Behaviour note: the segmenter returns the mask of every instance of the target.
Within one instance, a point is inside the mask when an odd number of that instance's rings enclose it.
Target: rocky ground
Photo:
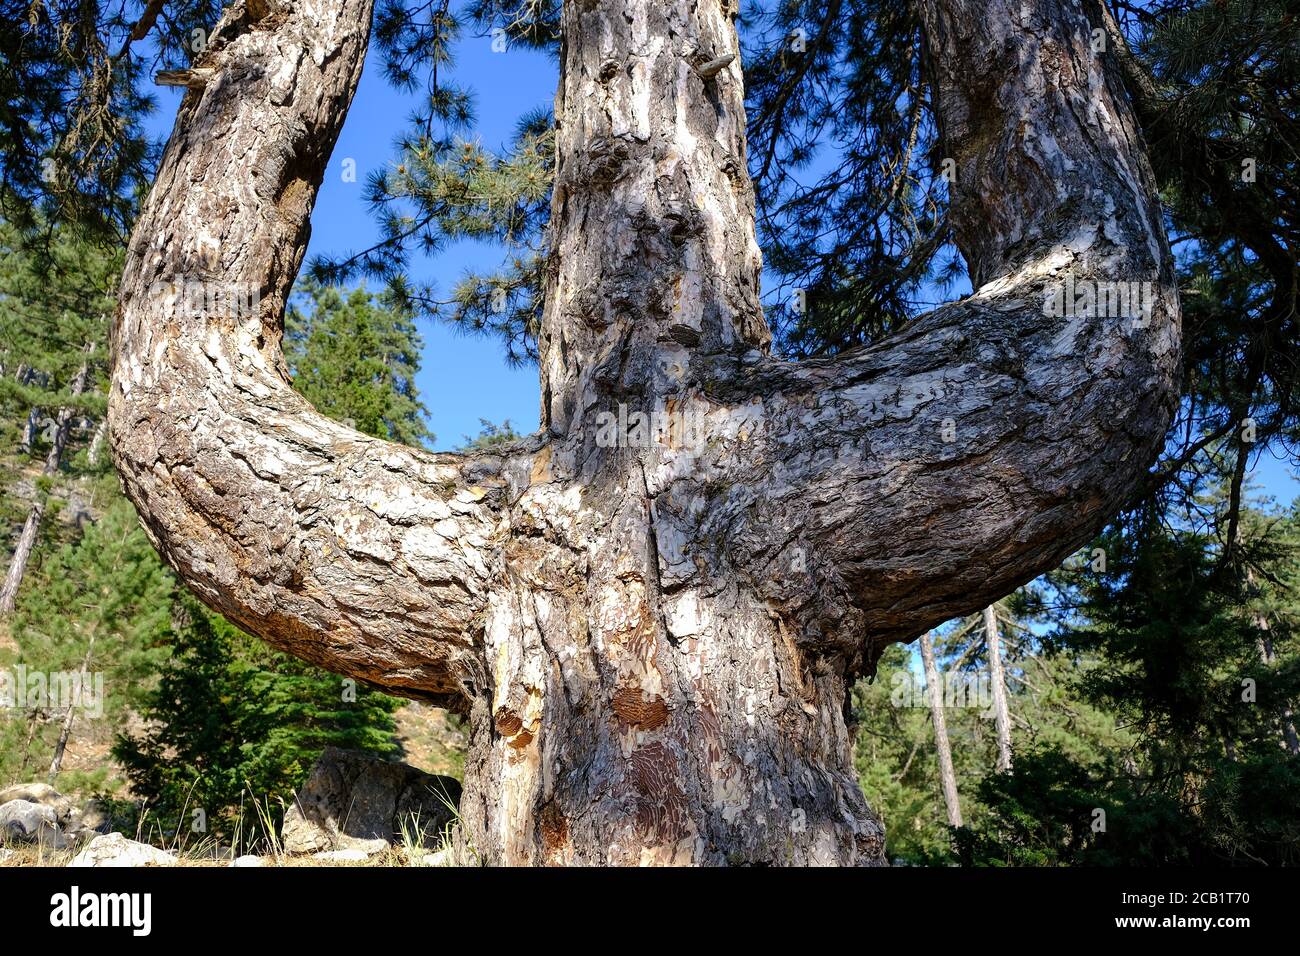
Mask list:
[[[431,774],[405,764],[379,759],[367,754],[327,747],[296,796],[270,851],[260,856],[236,856],[234,851],[207,839],[179,850],[151,846],[110,830],[110,819],[94,801],[80,802],[42,783],[23,784],[0,790],[0,866],[134,867],[139,866],[452,866],[452,852],[448,838],[461,792],[456,777]]]
[[[165,854],[169,859],[149,860],[129,854],[130,849],[112,841],[105,844],[114,848],[118,858],[124,858],[133,862],[105,863],[74,863],[79,854],[72,850],[50,850],[37,846],[19,846],[0,847],[0,868],[29,866],[62,867],[71,865],[130,866],[222,867],[390,867],[453,866],[450,853],[446,851],[430,851],[407,852],[403,847],[393,847],[383,852],[367,856],[353,853],[320,853],[307,856],[277,855],[243,856],[231,859],[230,855],[192,851]]]

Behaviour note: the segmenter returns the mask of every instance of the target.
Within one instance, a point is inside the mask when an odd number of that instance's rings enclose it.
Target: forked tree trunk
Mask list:
[[[997,616],[996,605],[987,605],[982,612],[986,639],[986,647],[989,663],[991,690],[997,745],[997,757],[995,766],[996,772],[1008,772],[1012,766],[1011,730],[1006,681],[1001,648],[1001,638]]]
[[[926,681],[926,697],[930,709],[935,741],[941,788],[949,826],[960,828],[963,824],[955,771],[944,711],[946,696],[941,676],[936,663],[931,637],[927,631],[919,639]]]
[[[1085,541],[1129,493],[1159,448],[1174,402],[1180,326],[1154,192],[1131,113],[1090,40],[1075,0],[927,0],[923,5],[941,125],[956,171],[954,216],[978,292],[918,320],[899,338],[835,360],[792,365],[771,358],[762,311],[733,4],[716,0],[570,0],[564,4],[551,260],[541,334],[542,432],[510,450],[436,456],[366,438],[320,416],[290,389],[280,348],[284,302],[307,244],[308,215],[362,66],[371,0],[286,0],[283,13],[258,20],[236,4],[222,20],[192,85],[129,248],[116,331],[109,432],[115,461],[156,545],[204,601],[278,647],[391,691],[456,707],[472,717],[459,838],[463,856],[493,863],[882,863],[882,830],[856,783],[845,713],[850,684],[887,646],[1007,593]],[[1151,282],[1152,311],[1143,319],[1046,314],[1043,293],[1068,273],[1080,280]],[[173,285],[174,276],[208,284],[251,283],[261,294],[256,312],[196,310]]]

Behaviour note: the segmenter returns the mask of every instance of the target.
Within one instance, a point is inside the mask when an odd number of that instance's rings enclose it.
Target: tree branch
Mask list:
[[[280,346],[285,302],[308,242],[310,209],[362,69],[371,19],[372,0],[317,0],[255,24],[226,15],[216,28],[204,66],[213,72],[207,85],[186,95],[155,184],[131,239],[120,295],[109,418],[113,454],[127,491],[160,551],[205,602],[269,643],[316,663],[403,695],[441,701],[468,695],[483,682],[479,654],[480,618],[495,552],[495,531],[506,469],[500,457],[435,455],[372,439],[322,417],[291,389]]]
[[[808,644],[833,644],[871,665],[887,641],[909,639],[947,619],[974,611],[1053,566],[1098,531],[1141,481],[1161,447],[1176,404],[1180,341],[1179,307],[1156,192],[1131,106],[1105,60],[1091,53],[1089,23],[1075,0],[975,3],[964,0],[926,0],[921,5],[945,154],[956,163],[953,206],[954,233],[970,267],[974,294],[929,313],[878,345],[832,359],[785,364],[762,353],[696,355],[697,378],[706,384],[693,412],[708,424],[690,468],[696,489],[721,488],[712,507],[700,510],[681,489],[657,507],[660,541],[707,539],[775,605],[797,617]],[[1099,291],[1130,284],[1149,293],[1149,313],[1049,315],[1043,301],[1067,281]],[[680,568],[690,557],[669,556]]]

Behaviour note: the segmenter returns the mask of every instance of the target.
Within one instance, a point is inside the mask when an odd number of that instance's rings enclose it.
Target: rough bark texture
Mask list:
[[[963,823],[955,772],[944,711],[945,695],[940,673],[937,667],[930,634],[926,631],[919,639],[926,682],[926,692],[935,735],[935,742],[941,787],[949,825],[953,827],[961,827]]]
[[[159,547],[198,595],[219,611],[284,650],[409,696],[438,700],[476,694],[484,677],[470,622],[483,610],[496,517],[487,498],[501,495],[475,483],[475,463],[422,453],[364,437],[318,414],[289,387],[280,345],[284,304],[306,248],[314,196],[360,75],[370,27],[372,0],[303,0],[284,13],[251,23],[240,4],[230,7],[211,37],[205,64],[216,72],[205,86],[186,95],[149,200],[133,233],[120,294],[109,417],[113,452],[127,490]],[[190,311],[184,285],[220,292],[255,290],[259,308]]]
[[[986,638],[986,648],[989,664],[997,744],[997,757],[995,766],[996,772],[1008,772],[1012,766],[1011,729],[1005,673],[1002,659],[1001,640],[996,605],[988,605],[983,612],[983,620]]]
[[[231,8],[191,89],[129,250],[116,335],[110,430],[116,463],[159,548],[205,601],[276,646],[392,690],[466,709],[473,722],[459,829],[463,855],[492,863],[881,863],[882,830],[858,788],[844,712],[849,685],[889,643],[986,604],[1066,555],[1121,503],[1158,448],[1174,402],[1179,323],[1154,194],[1132,117],[1103,64],[1089,53],[1087,25],[1074,0],[922,3],[945,142],[957,165],[955,216],[978,292],[923,318],[889,343],[830,361],[790,365],[769,356],[745,155],[743,91],[732,5],[718,0],[572,0],[564,5],[552,259],[541,335],[542,433],[504,454],[431,455],[365,438],[319,416],[289,389],[279,346],[284,299],[304,252],[313,197],[362,66],[371,0],[301,0],[262,20]],[[1070,272],[1079,279],[1153,282],[1155,307],[1148,321],[1044,314],[1043,287]],[[201,315],[158,286],[174,277],[254,284],[261,306],[253,315]]]

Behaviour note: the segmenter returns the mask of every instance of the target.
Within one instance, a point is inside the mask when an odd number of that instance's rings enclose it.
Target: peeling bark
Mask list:
[[[760,266],[745,153],[743,85],[731,4],[710,0],[572,0],[564,5],[551,262],[541,334],[542,433],[506,452],[434,456],[358,435],[318,415],[291,390],[279,347],[285,298],[306,246],[309,210],[362,67],[371,0],[302,0],[262,19],[231,7],[214,34],[201,88],[191,88],[129,249],[115,338],[109,438],[127,490],[160,550],[204,601],[278,647],[394,692],[464,708],[472,723],[459,837],[462,856],[492,863],[883,863],[883,831],[858,787],[845,711],[850,684],[887,645],[990,602],[1068,554],[1115,510],[1155,456],[1174,404],[1179,321],[1153,187],[1131,112],[1106,66],[1089,53],[1087,23],[1074,0],[922,3],[941,127],[958,171],[953,215],[978,290],[877,347],[799,366],[773,359],[758,297]],[[1152,311],[1142,320],[1045,315],[1043,287],[1069,274],[1079,281],[1152,282]],[[257,289],[253,312],[203,313],[166,285],[174,276]]]

